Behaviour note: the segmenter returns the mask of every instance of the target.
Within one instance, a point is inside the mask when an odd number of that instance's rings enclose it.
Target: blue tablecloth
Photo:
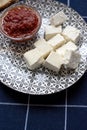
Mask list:
[[[87,130],[87,72],[85,72],[85,73],[81,79],[75,84],[68,89],[63,91],[62,92],[46,96],[33,96],[22,94],[10,89],[6,86],[1,83],[0,84],[0,130]],[[60,2],[62,2],[73,8],[87,21],[87,0],[60,0]]]

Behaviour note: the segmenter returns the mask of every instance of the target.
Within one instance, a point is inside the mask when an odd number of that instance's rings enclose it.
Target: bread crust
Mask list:
[[[0,10],[2,10],[7,7],[11,5],[11,4],[19,1],[20,0],[8,0],[5,4],[1,5],[0,3]],[[3,0],[3,1],[4,1],[5,0]]]

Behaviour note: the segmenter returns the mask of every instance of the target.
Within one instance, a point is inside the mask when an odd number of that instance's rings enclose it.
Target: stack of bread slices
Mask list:
[[[1,10],[7,7],[13,3],[17,2],[19,0],[0,0],[0,10]]]

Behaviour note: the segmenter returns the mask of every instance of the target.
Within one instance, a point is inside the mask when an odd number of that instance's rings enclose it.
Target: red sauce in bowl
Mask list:
[[[31,8],[29,8],[26,6],[20,5],[22,6],[18,6],[13,8],[6,13],[3,19],[3,29],[7,35],[11,36],[9,37],[18,38],[24,36],[32,35],[33,33],[39,25],[40,23],[39,17],[38,16],[36,12],[36,11]]]

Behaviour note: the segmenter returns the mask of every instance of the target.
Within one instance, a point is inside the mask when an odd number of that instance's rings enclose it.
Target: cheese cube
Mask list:
[[[50,21],[52,25],[57,26],[64,23],[67,19],[67,16],[63,13],[65,12],[61,11],[55,15],[52,17],[51,17]]]
[[[45,39],[47,40],[51,39],[51,38],[59,33],[59,34],[62,33],[62,26],[54,27],[56,26],[49,25],[45,27]]]
[[[45,43],[46,43],[46,40],[43,38],[41,38],[33,44],[35,45],[33,46],[38,47],[40,44]]]
[[[61,56],[56,53],[57,52],[52,51],[44,62],[44,64],[43,65],[50,70],[52,70],[56,72],[58,72],[60,70],[62,63],[63,65],[63,60]]]
[[[44,60],[41,54],[36,47],[35,49],[33,49],[29,51],[28,50],[25,54],[24,52],[24,58],[27,64],[29,69],[32,70],[36,69],[37,68],[42,64]]]
[[[53,49],[51,46],[52,45],[47,44],[47,42],[43,39],[40,40],[35,43],[34,44],[34,45],[39,51],[43,57],[44,58],[46,58]]]
[[[70,40],[76,43],[79,41],[80,37],[80,31],[76,28],[72,26],[67,26],[63,31],[63,33],[62,33],[66,40],[69,41]]]
[[[64,58],[64,64],[66,68],[75,69],[77,68],[79,63],[80,63],[81,56],[79,52],[73,51],[66,51]]]
[[[56,49],[66,43],[66,41],[62,35],[58,34],[52,38],[48,41],[46,42],[54,48],[52,49]]]
[[[76,51],[77,49],[77,45],[76,47],[75,43],[71,42],[70,40],[69,42],[65,44],[61,47],[56,50],[57,53],[63,56],[64,56],[66,51],[68,50],[72,51]]]

